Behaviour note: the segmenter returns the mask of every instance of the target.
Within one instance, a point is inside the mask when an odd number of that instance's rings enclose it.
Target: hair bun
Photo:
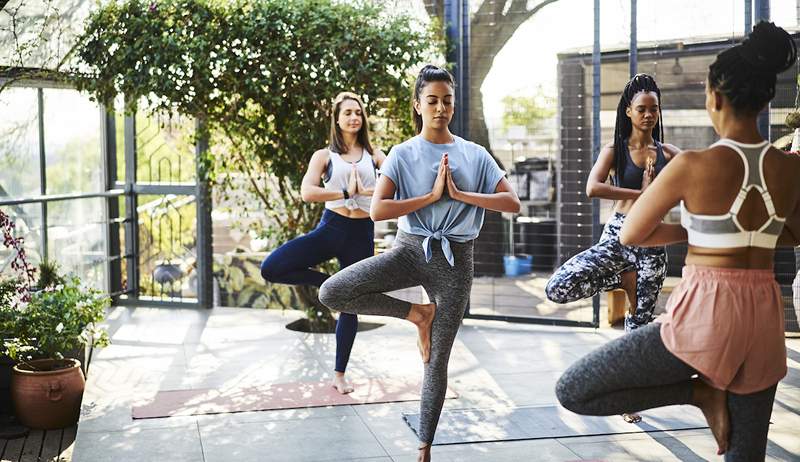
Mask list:
[[[744,61],[754,67],[756,71],[763,73],[777,74],[788,69],[793,65],[797,58],[796,44],[790,35],[782,28],[771,22],[762,21],[756,25],[751,33],[740,46],[736,47],[739,54]]]

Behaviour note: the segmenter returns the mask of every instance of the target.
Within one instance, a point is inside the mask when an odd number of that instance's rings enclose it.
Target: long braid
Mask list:
[[[626,115],[626,110],[631,104],[636,95],[640,92],[654,92],[659,99],[659,108],[661,104],[661,92],[652,76],[645,74],[637,74],[627,83],[623,91],[618,104],[616,118],[614,136],[614,164],[615,174],[613,178],[614,184],[618,186],[622,184],[627,161],[626,153],[628,140],[632,132],[632,126],[631,119]],[[652,131],[653,140],[663,143],[664,137],[662,111],[659,109],[659,118]]]

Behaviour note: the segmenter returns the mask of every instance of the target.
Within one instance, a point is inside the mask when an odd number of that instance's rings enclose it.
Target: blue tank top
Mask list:
[[[645,169],[638,167],[632,160],[628,146],[627,139],[624,144],[624,153],[626,160],[622,182],[620,182],[619,174],[615,172],[614,179],[614,183],[616,186],[629,189],[640,190],[642,186],[642,177]],[[655,142],[657,152],[655,166],[655,170],[656,176],[663,168],[667,162],[663,152],[663,147],[660,142],[656,141]]]

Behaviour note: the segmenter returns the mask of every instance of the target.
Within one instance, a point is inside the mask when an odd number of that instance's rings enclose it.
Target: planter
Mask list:
[[[50,359],[43,359],[16,365],[13,369],[11,385],[11,392],[16,414],[21,423],[31,428],[46,430],[63,428],[77,424],[85,381],[80,362],[73,359],[56,360]]]

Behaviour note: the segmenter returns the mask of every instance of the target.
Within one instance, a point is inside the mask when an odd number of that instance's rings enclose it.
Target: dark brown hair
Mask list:
[[[331,121],[329,139],[329,149],[340,154],[346,154],[350,148],[345,142],[340,128],[338,124],[338,119],[342,103],[347,100],[353,100],[357,102],[361,110],[362,125],[357,135],[357,141],[370,155],[374,154],[373,149],[369,140],[369,130],[366,110],[360,97],[354,93],[350,92],[340,92],[333,101],[333,108],[331,112]]]
[[[419,73],[415,83],[411,110],[417,134],[421,133],[423,124],[422,117],[416,111],[413,106],[414,101],[419,102],[422,91],[428,83],[438,81],[445,82],[455,89],[455,82],[451,73],[445,69],[430,64],[423,67]]]

